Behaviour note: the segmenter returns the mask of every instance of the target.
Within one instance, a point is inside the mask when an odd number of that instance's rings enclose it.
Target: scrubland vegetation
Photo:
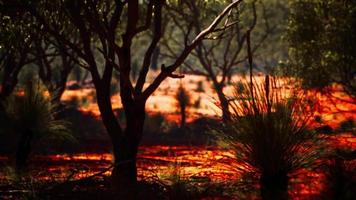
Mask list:
[[[356,80],[356,2],[349,0],[228,0],[187,0],[183,1],[163,0],[55,0],[51,1],[37,0],[0,0],[0,199],[213,199],[252,199],[275,200],[298,199],[355,199],[356,183],[356,130],[355,126],[356,106],[355,94]]]

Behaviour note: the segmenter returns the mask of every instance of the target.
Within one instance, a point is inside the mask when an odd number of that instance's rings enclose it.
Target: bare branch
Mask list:
[[[151,24],[153,11],[153,7],[154,5],[153,0],[150,0],[148,5],[147,6],[146,16],[145,20],[146,18],[145,24],[141,26],[136,29],[134,34],[137,34],[144,31],[149,29]],[[155,6],[162,3],[162,1],[155,1]]]
[[[135,89],[135,93],[139,93],[142,91],[144,84],[146,80],[147,73],[148,73],[151,62],[152,55],[159,41],[162,36],[162,11],[163,1],[157,1],[154,6],[154,32],[152,41],[145,54],[141,70],[139,76]]]
[[[210,26],[197,35],[190,45],[185,48],[180,55],[173,64],[166,68],[166,70],[163,70],[148,87],[143,93],[144,98],[147,99],[159,86],[165,78],[166,78],[176,70],[185,60],[193,49],[209,34],[215,30],[218,25],[230,11],[232,9],[242,2],[242,0],[236,0],[228,5],[214,20],[210,25]]]

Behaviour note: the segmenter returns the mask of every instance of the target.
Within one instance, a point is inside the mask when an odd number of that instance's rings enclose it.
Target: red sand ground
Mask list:
[[[212,89],[210,82],[207,81],[205,77],[196,75],[187,75],[182,79],[166,79],[159,88],[148,100],[146,106],[147,111],[151,113],[162,113],[169,121],[180,122],[177,105],[177,102],[174,97],[180,84],[183,84],[191,96],[191,102],[193,103],[200,99],[200,105],[197,109],[192,106],[188,109],[188,122],[202,116],[216,117],[221,115],[221,112],[218,106],[217,96]],[[338,86],[329,87],[330,94],[322,94],[319,92],[309,91],[310,95],[317,98],[320,106],[318,111],[316,114],[320,115],[324,123],[336,129],[340,122],[351,118],[355,120],[356,116],[356,100],[344,94]],[[81,99],[87,99],[87,104],[79,108],[85,112],[90,112],[97,116],[101,116],[97,105],[94,101],[95,97],[95,91],[91,88],[84,88],[86,89],[74,90],[66,90],[61,100],[70,100],[74,98]],[[119,95],[117,94],[112,97],[112,104],[114,109],[122,107]],[[224,92],[228,96],[233,96],[234,90],[234,86],[230,85],[225,88]],[[245,80],[240,76],[234,76],[231,82],[236,82]],[[264,79],[264,76],[259,76],[254,78],[257,83],[261,83]],[[202,83],[203,92],[197,92],[198,82]],[[286,82],[286,79],[280,79],[281,82]],[[284,90],[288,93],[289,89],[285,87]]]

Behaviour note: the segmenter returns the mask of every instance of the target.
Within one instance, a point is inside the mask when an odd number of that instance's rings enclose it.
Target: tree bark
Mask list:
[[[115,165],[112,174],[116,186],[121,197],[126,197],[123,199],[136,199],[137,191],[137,175],[136,160],[139,144],[142,138],[144,122],[145,118],[145,102],[135,102],[134,105],[124,108],[126,117],[126,128],[124,134],[122,138],[119,142],[119,146],[117,156],[115,159]]]
[[[137,191],[137,176],[136,159],[139,145],[142,135],[145,116],[145,102],[135,101],[129,104],[123,103],[126,117],[126,127],[123,132],[112,109],[109,92],[105,87],[101,87],[97,89],[97,99],[103,122],[109,135],[113,145],[114,163],[111,178],[116,199],[136,199]]]
[[[222,112],[222,118],[223,122],[229,122],[231,119],[231,113],[229,109],[229,104],[228,100],[223,92],[223,86],[220,86],[222,85],[218,83],[214,83],[214,88],[216,92],[217,93],[221,108]]]
[[[49,90],[51,97],[51,102],[55,104],[56,105],[61,105],[61,98],[66,88],[66,85],[69,74],[71,72],[71,68],[70,70],[62,70],[61,72],[60,79],[59,81],[55,83],[55,88],[54,86],[52,90],[51,91],[49,87],[48,90]]]
[[[151,63],[151,68],[154,70],[158,70],[159,66],[158,68],[158,60],[160,52],[160,47],[156,47],[153,53]]]
[[[3,79],[1,85],[1,90],[0,95],[3,99],[7,97],[12,93],[16,86],[18,82],[18,75],[22,67],[23,66],[18,65],[18,67],[15,62],[10,57],[7,64],[5,64],[4,71]]]

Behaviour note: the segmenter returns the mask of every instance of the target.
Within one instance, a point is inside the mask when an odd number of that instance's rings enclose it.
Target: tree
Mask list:
[[[21,70],[26,66],[32,67],[33,68],[38,67],[38,75],[46,86],[54,101],[59,102],[61,96],[65,89],[67,78],[71,70],[74,66],[73,60],[69,55],[75,56],[67,50],[67,48],[46,35],[46,33],[40,31],[36,31],[36,25],[32,16],[23,9],[16,9],[16,2],[6,2],[3,6],[0,14],[2,21],[2,28],[0,32],[1,36],[0,43],[0,68],[3,72],[0,95],[3,99],[10,95],[18,83],[18,76]],[[61,60],[62,64],[59,64],[59,60]]]
[[[191,99],[190,95],[187,90],[186,90],[182,84],[179,85],[176,95],[177,104],[180,110],[181,118],[181,123],[180,127],[183,128],[185,127],[186,123],[186,113],[187,107],[189,107],[192,103],[191,104]]]
[[[44,84],[47,88],[53,102],[59,104],[61,97],[65,90],[68,77],[72,70],[76,66],[75,59],[72,58],[75,54],[62,43],[57,41],[51,37],[46,37],[46,33],[42,33],[42,35],[36,38],[33,45],[35,50],[33,55],[36,59],[35,62],[38,67],[38,73],[39,77]],[[47,55],[45,56],[38,56],[40,55]]]
[[[295,76],[302,79],[303,86],[307,88],[314,88],[322,90],[334,83],[341,85],[346,93],[352,96],[356,97],[356,35],[354,34],[356,30],[356,2],[349,0],[344,1],[330,0],[323,1],[319,0],[295,0],[290,3],[291,13],[288,26],[287,39],[290,45],[289,52],[289,58],[285,68],[287,74]]]
[[[0,17],[1,21],[0,36],[0,69],[2,72],[2,77],[0,95],[0,99],[3,99],[10,95],[13,91],[18,82],[18,75],[21,70],[24,66],[29,64],[33,62],[33,59],[30,54],[32,50],[33,33],[31,20],[29,15],[24,13],[20,11],[16,11],[10,8],[4,6],[1,4]]]
[[[231,80],[232,75],[237,72],[239,68],[243,68],[247,59],[247,53],[243,50],[246,46],[246,37],[248,32],[253,32],[257,25],[260,29],[256,35],[252,50],[254,54],[263,43],[274,28],[269,26],[268,20],[266,16],[266,9],[262,1],[253,0],[249,3],[245,3],[237,9],[229,13],[228,20],[223,24],[228,31],[218,32],[210,36],[209,40],[205,40],[194,48],[192,55],[184,64],[185,68],[188,72],[204,76],[211,80],[213,88],[217,95],[219,100],[222,113],[222,118],[225,122],[230,120],[231,116],[229,108],[229,98],[224,94],[224,89]],[[191,40],[193,35],[198,34],[217,12],[231,1],[220,1],[188,0],[173,4],[169,7],[170,13],[169,15],[172,20],[172,24],[167,27],[168,36],[164,42],[167,53],[162,54],[169,58],[175,58],[182,47],[183,43],[175,38],[182,37],[186,44]],[[171,48],[172,44],[179,47],[175,49]],[[186,13],[193,13],[191,16]],[[261,22],[257,19],[262,18]]]
[[[112,176],[114,187],[120,196],[125,199],[134,199],[137,182],[136,155],[142,135],[145,116],[145,105],[147,100],[166,78],[182,78],[173,72],[181,65],[190,53],[200,42],[213,32],[225,28],[220,24],[227,14],[241,2],[241,0],[234,1],[225,7],[207,28],[198,33],[194,40],[187,44],[171,65],[162,65],[161,70],[152,82],[145,87],[146,79],[150,66],[152,55],[162,36],[162,11],[166,4],[165,0],[158,0],[140,1],[136,0],[124,1],[117,0],[113,1],[101,1],[60,0],[56,1],[29,1],[19,5],[27,9],[37,20],[38,26],[69,48],[75,53],[81,66],[89,71],[92,77],[97,96],[97,101],[103,123],[112,142],[115,161]],[[132,58],[133,54],[132,47],[134,40],[148,32],[152,33],[152,38],[144,54],[138,77],[135,81],[131,80]],[[120,95],[126,119],[126,126],[122,128],[113,112],[110,97],[110,86],[114,69],[119,73]],[[71,34],[63,34],[62,26],[71,27],[76,31]],[[80,39],[77,43],[71,39],[73,35],[78,35]]]

